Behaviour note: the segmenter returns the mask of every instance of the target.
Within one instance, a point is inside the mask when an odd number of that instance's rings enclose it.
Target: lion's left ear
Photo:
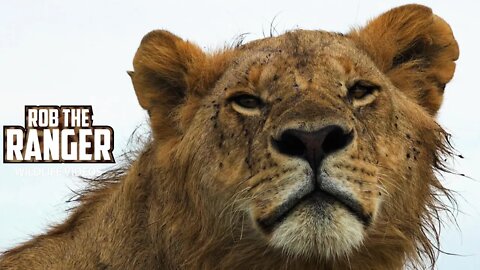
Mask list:
[[[376,64],[390,79],[394,85],[433,115],[438,111],[442,101],[445,85],[452,79],[455,68],[455,61],[459,55],[459,49],[450,27],[444,20],[432,13],[430,8],[419,5],[405,5],[391,10],[371,21],[363,28],[354,30],[348,35],[355,43],[369,55]]]

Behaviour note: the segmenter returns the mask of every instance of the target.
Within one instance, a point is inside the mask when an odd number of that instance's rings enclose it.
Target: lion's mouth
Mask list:
[[[279,225],[284,222],[287,217],[302,203],[307,203],[313,205],[317,210],[324,211],[326,207],[338,203],[345,208],[354,216],[366,226],[370,225],[372,216],[366,213],[360,203],[352,197],[340,192],[331,192],[317,188],[304,196],[298,197],[294,196],[289,200],[279,206],[270,214],[264,218],[260,219],[257,219],[257,223],[265,233],[270,233]]]

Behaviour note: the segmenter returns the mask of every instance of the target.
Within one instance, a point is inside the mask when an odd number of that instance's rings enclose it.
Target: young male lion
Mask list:
[[[103,185],[82,196],[81,203],[64,223],[20,246],[4,253],[0,259],[0,269],[400,269],[407,265],[422,268],[435,262],[438,212],[442,207],[438,196],[447,192],[435,176],[435,171],[442,168],[441,156],[449,151],[445,141],[445,133],[433,119],[441,104],[445,85],[452,79],[459,50],[449,25],[425,6],[407,5],[389,11],[368,24],[345,35],[320,31],[295,30],[276,37],[262,39],[241,46],[210,54],[166,31],[153,31],[144,37],[134,59],[134,71],[130,73],[140,105],[149,112],[153,137],[138,158],[125,172],[114,175]]]

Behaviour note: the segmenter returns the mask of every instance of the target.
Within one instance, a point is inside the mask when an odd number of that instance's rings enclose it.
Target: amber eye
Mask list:
[[[379,88],[379,86],[367,81],[358,81],[352,85],[348,90],[348,96],[353,100],[358,100],[363,99],[370,95],[374,94]]]
[[[241,94],[230,98],[230,101],[237,105],[242,107],[246,109],[257,109],[263,106],[263,102],[257,97],[252,95],[246,94]]]

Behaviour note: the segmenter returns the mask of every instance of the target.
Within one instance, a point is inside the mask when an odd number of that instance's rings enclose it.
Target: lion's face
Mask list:
[[[187,131],[187,140],[198,140],[194,148],[217,157],[207,164],[216,186],[224,184],[230,192],[226,196],[242,202],[239,206],[251,219],[251,223],[272,245],[293,254],[319,254],[327,256],[346,252],[361,244],[366,231],[373,223],[381,205],[386,187],[379,182],[381,173],[377,141],[384,141],[388,135],[390,142],[398,145],[403,135],[390,124],[395,110],[393,106],[394,99],[402,99],[391,93],[396,90],[386,77],[347,37],[320,31],[298,31],[275,38],[259,41],[252,45],[247,45],[238,55],[200,107],[193,125]]]
[[[137,54],[133,79],[140,103],[151,112],[153,132],[160,144],[176,144],[175,158],[188,164],[183,175],[192,183],[190,193],[201,191],[208,212],[215,218],[236,222],[226,224],[239,227],[267,245],[297,256],[329,258],[348,254],[377,237],[390,236],[403,222],[419,222],[425,208],[410,205],[408,200],[415,200],[415,204],[426,205],[422,196],[431,189],[429,181],[421,182],[421,178],[433,175],[432,168],[439,142],[438,128],[432,116],[440,104],[444,85],[453,76],[453,69],[433,66],[427,57],[443,57],[452,65],[458,54],[457,45],[449,40],[448,57],[444,57],[431,35],[436,55],[423,47],[409,51],[412,42],[419,43],[422,39],[414,36],[402,47],[391,40],[387,34],[374,35],[373,27],[393,27],[374,21],[364,30],[345,35],[318,31],[296,31],[250,43],[225,53],[208,58],[197,48],[166,32],[154,32],[145,38]],[[159,39],[176,51],[159,51]],[[170,93],[156,96],[157,87],[169,88]],[[374,41],[391,50],[375,51]],[[447,25],[435,17],[435,22],[450,31]],[[175,130],[165,131],[166,125],[173,125]],[[164,57],[157,61],[153,55]]]

